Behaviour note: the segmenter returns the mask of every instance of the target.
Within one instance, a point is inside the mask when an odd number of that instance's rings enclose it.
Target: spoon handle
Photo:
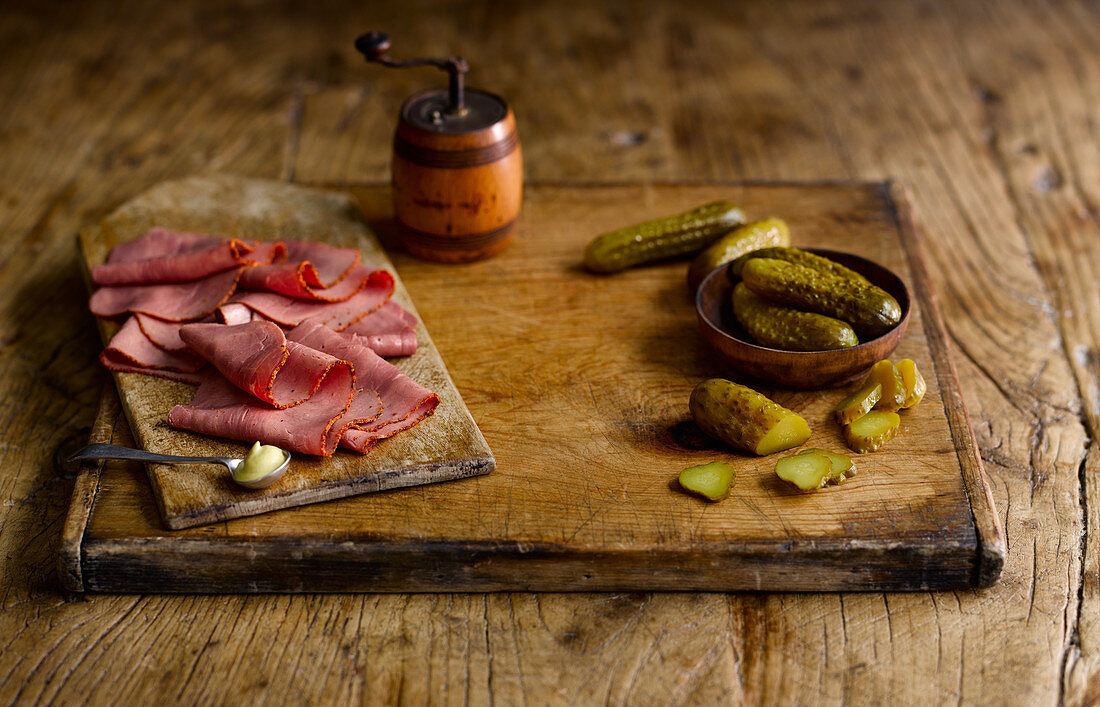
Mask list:
[[[229,459],[216,457],[195,457],[158,454],[116,445],[101,443],[96,443],[84,447],[71,456],[69,461],[74,461],[86,459],[114,459],[177,463],[215,463],[226,464]]]

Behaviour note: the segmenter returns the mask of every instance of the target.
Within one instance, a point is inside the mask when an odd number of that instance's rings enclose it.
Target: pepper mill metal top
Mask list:
[[[397,61],[388,55],[391,44],[388,36],[382,32],[371,31],[357,38],[354,45],[368,62],[375,62],[391,68],[406,68],[422,66],[434,66],[449,72],[449,90],[427,90],[414,95],[402,108],[402,116],[406,121],[423,129],[441,133],[456,134],[476,131],[500,122],[507,113],[507,104],[502,98],[487,92],[465,88],[464,79],[469,66],[463,57],[432,58],[428,57]]]

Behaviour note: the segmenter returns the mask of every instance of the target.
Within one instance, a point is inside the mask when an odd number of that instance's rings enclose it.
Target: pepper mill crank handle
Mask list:
[[[367,61],[379,61],[384,63],[388,57],[384,56],[391,46],[389,36],[381,32],[372,31],[358,37],[355,41],[355,46],[358,51],[363,54]]]
[[[425,57],[406,60],[395,60],[387,55],[392,43],[387,35],[381,32],[371,31],[358,37],[355,41],[355,47],[364,57],[367,62],[375,62],[393,68],[406,68],[429,65],[437,67],[449,72],[449,100],[448,113],[461,114],[465,112],[464,89],[464,74],[470,69],[463,57],[453,56],[446,58],[437,58]]]

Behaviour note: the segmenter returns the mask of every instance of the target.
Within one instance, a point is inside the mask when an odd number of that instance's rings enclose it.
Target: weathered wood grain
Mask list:
[[[54,4],[15,0],[0,8],[0,279],[0,393],[6,401],[0,487],[0,698],[25,702],[427,701],[528,703],[739,701],[749,702],[1049,704],[1092,701],[1096,683],[1097,543],[1082,544],[1086,507],[1090,540],[1099,537],[1096,454],[1081,470],[1083,451],[1096,434],[1081,423],[1080,365],[1066,351],[1096,352],[1097,335],[1083,326],[1070,346],[1053,300],[1088,287],[1068,240],[1096,202],[1097,9],[1078,0],[975,2],[837,0],[734,4],[703,1],[631,3],[546,2],[491,4],[411,0],[399,3],[94,2]],[[470,83],[502,92],[515,106],[529,180],[584,181],[731,179],[897,178],[909,186],[979,444],[1006,527],[1009,557],[999,586],[978,592],[864,595],[544,595],[320,597],[108,597],[70,603],[55,590],[56,542],[72,482],[50,469],[53,449],[91,424],[103,378],[92,362],[99,344],[83,310],[72,234],[153,183],[207,169],[320,182],[386,181],[394,114],[406,94],[433,81],[415,71],[372,77],[349,47],[355,34],[374,25],[427,53],[463,52],[471,61]],[[1061,225],[1034,217],[1035,202],[1018,197],[1031,166],[1052,200],[1079,191],[1086,209]],[[1049,243],[1059,249],[1039,276],[1032,257]],[[1058,157],[1058,179],[1044,177],[1045,148]]]
[[[946,333],[914,271],[924,269],[918,239],[886,184],[565,187],[530,187],[518,231],[521,241],[498,258],[443,273],[438,265],[413,266],[421,283],[446,282],[423,294],[432,304],[429,316],[455,345],[449,353],[502,464],[490,479],[387,494],[226,525],[216,536],[202,530],[165,536],[158,525],[149,526],[149,493],[117,464],[107,465],[80,549],[85,587],[101,591],[303,591],[312,585],[318,591],[797,589],[963,588],[996,581],[1003,562],[1003,541],[945,346]],[[905,412],[903,432],[883,450],[855,458],[861,474],[841,487],[804,495],[776,481],[773,457],[758,458],[706,441],[690,421],[686,401],[696,381],[718,375],[742,378],[719,361],[696,330],[696,314],[684,282],[685,264],[665,264],[605,278],[583,272],[578,261],[591,234],[572,227],[579,215],[599,233],[627,220],[674,212],[723,198],[738,201],[752,218],[783,213],[796,245],[861,252],[897,272],[912,288],[910,327],[895,355],[915,359],[930,384],[924,403]],[[848,388],[807,391],[760,389],[807,419],[815,432],[808,445],[845,450],[831,411]],[[678,493],[673,480],[682,467],[719,458],[736,465],[739,480],[732,500],[712,506]],[[355,188],[367,220],[383,230],[394,222],[389,188]],[[162,498],[171,489],[158,477]]]
[[[153,463],[147,468],[166,527],[179,529],[359,494],[488,474],[496,464],[422,321],[417,323],[418,352],[392,361],[404,373],[439,396],[440,402],[433,414],[409,430],[376,444],[367,455],[341,450],[327,458],[298,455],[293,462],[293,471],[274,485],[259,491],[239,489],[216,464],[182,473],[179,467]],[[395,274],[394,300],[418,317],[401,280],[377,240],[367,231],[353,199],[345,194],[266,181],[221,175],[170,181],[158,184],[120,206],[97,224],[81,231],[80,242],[89,269],[104,262],[114,245],[141,237],[153,226],[246,239],[293,239],[317,241],[359,249],[364,262]],[[174,406],[190,404],[195,387],[134,373],[113,374],[124,410],[141,448],[161,454],[243,458],[249,444],[172,429],[164,421]],[[118,330],[116,321],[97,320],[105,345]]]
[[[1097,25],[1074,8],[1038,33],[1012,33],[1017,23],[1037,18],[1034,9],[1017,19],[992,8],[985,15],[1015,56],[1013,62],[993,62],[987,48],[968,46],[959,61],[984,97],[980,119],[986,141],[1012,202],[1019,227],[1026,231],[1031,256],[1049,292],[1053,315],[1062,336],[1061,346],[1077,383],[1081,402],[1069,408],[1078,414],[1093,443],[1079,461],[1078,478],[1084,514],[1080,545],[1084,558],[1077,600],[1069,605],[1076,627],[1069,638],[1063,684],[1067,704],[1092,704],[1100,700],[1100,590],[1100,546],[1095,540],[1100,535],[1096,440],[1100,434],[1100,218],[1100,147],[1095,132],[1100,62],[1059,52],[1035,61],[1052,45],[1069,47],[1091,40]],[[1053,90],[1060,76],[1068,76],[1075,88],[1065,92]],[[1003,92],[993,89],[1011,80],[1014,91]],[[1016,71],[1025,62],[1030,70]]]

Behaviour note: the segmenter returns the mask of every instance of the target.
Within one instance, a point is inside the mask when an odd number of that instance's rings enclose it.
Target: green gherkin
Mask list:
[[[898,303],[890,294],[878,287],[853,281],[848,278],[780,260],[768,258],[753,258],[743,265],[742,276],[744,284],[757,295],[780,304],[836,318],[849,323],[862,340],[880,336],[901,322],[901,309]]]
[[[760,345],[778,349],[794,351],[815,351],[839,349],[857,345],[859,341],[854,330],[847,323],[824,315],[802,311],[767,301],[757,296],[743,283],[738,283],[734,289],[732,297],[735,318],[750,336]]]
[[[764,456],[802,445],[811,435],[810,428],[803,418],[748,387],[723,379],[714,378],[701,381],[692,392],[689,401],[689,409],[697,425],[707,434],[740,449]]]
[[[699,252],[723,235],[746,221],[744,214],[738,206],[729,201],[718,201],[681,214],[655,219],[599,235],[586,248],[584,262],[587,269],[593,272],[608,273],[618,271],[641,264]]]
[[[730,262],[747,253],[771,246],[789,245],[790,241],[789,226],[782,220],[775,217],[739,226],[710,245],[693,260],[688,272],[688,289],[694,294],[705,277],[721,265]]]
[[[740,277],[745,263],[754,258],[770,258],[789,262],[823,272],[829,273],[852,280],[856,282],[869,285],[870,281],[857,272],[830,259],[795,247],[775,246],[768,246],[746,253],[735,260],[731,268],[732,274],[736,277]]]

